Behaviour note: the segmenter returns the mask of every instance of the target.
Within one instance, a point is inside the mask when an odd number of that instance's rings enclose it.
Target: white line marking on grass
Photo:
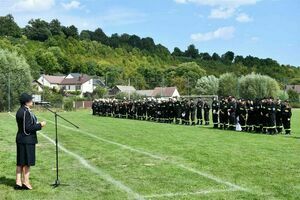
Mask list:
[[[64,152],[77,159],[84,167],[97,174],[101,176],[102,178],[111,183],[121,190],[125,191],[126,192],[135,199],[142,200],[145,198],[132,190],[132,189],[125,185],[121,182],[113,178],[112,176],[89,164],[87,160],[75,153],[70,151],[64,147],[62,145],[58,144],[59,149],[60,149]],[[55,145],[56,144],[54,140],[53,140],[42,132],[41,130],[39,133],[39,134],[50,142]],[[11,115],[12,117],[16,117],[10,114],[8,115]]]
[[[217,193],[229,192],[240,191],[236,189],[225,189],[223,190],[206,190],[194,192],[185,192],[171,193],[159,194],[145,195],[144,198],[149,199],[157,198],[168,197],[174,197],[183,196],[200,195],[204,195],[208,194]]]
[[[226,181],[207,173],[199,171],[193,168],[187,166],[181,163],[179,163],[173,160],[167,159],[167,157],[165,157],[148,152],[147,152],[143,150],[136,149],[130,146],[116,142],[102,138],[86,131],[81,131],[83,130],[73,128],[68,126],[59,124],[59,126],[61,126],[67,129],[79,132],[102,141],[119,146],[125,149],[143,154],[156,159],[163,160],[183,169],[187,170],[194,173],[206,178],[214,181],[218,183],[223,184],[238,190],[247,191],[249,192],[250,190],[230,182]],[[54,124],[54,122],[50,120],[48,120],[49,122]]]
[[[102,178],[116,186],[118,188],[126,192],[130,195],[134,197],[136,199],[144,199],[142,196],[135,192],[130,188],[119,181],[115,179],[108,174],[93,166],[89,164],[87,160],[86,160],[80,156],[68,150],[62,146],[60,145],[58,145],[59,148],[66,153],[75,158],[85,167],[91,171],[101,176]],[[55,141],[50,138],[44,134],[40,132],[40,136],[41,135],[45,138],[51,142],[55,145]]]

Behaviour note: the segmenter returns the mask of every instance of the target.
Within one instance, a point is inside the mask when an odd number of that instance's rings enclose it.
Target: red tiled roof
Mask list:
[[[90,80],[91,78],[87,75],[81,75],[83,76],[72,78],[66,78],[59,84],[64,85],[81,85],[86,82]]]
[[[65,76],[55,76],[47,75],[43,75],[44,78],[51,84],[59,84],[64,80]]]
[[[176,87],[156,87],[153,91],[152,96],[157,96],[168,97],[172,97],[172,96],[177,89]]]

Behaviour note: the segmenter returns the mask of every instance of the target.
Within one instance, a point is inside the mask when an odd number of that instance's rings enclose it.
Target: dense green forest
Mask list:
[[[121,34],[113,34],[109,36],[104,33],[100,27],[93,31],[87,30],[83,30],[79,33],[78,29],[74,26],[64,26],[56,19],[49,22],[39,19],[30,20],[24,28],[19,27],[12,15],[9,15],[0,17],[0,48],[18,52],[19,54],[23,56],[30,67],[32,77],[37,78],[41,73],[50,74],[65,74],[71,72],[77,72],[100,76],[107,84],[110,87],[116,84],[127,84],[130,78],[132,84],[138,89],[145,89],[152,88],[156,86],[177,86],[182,94],[193,93],[197,80],[205,75],[213,75],[217,77],[227,72],[232,72],[238,76],[244,75],[254,72],[269,76],[276,79],[282,85],[290,83],[300,83],[300,68],[288,65],[281,65],[276,61],[269,58],[263,59],[252,56],[243,57],[235,54],[231,51],[225,52],[222,56],[215,53],[211,55],[205,52],[201,52],[193,45],[189,45],[186,50],[181,50],[177,47],[171,52],[161,44],[156,44],[151,37],[141,38],[137,35]]]

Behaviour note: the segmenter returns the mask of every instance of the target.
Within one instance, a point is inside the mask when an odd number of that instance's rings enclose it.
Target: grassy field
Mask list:
[[[45,119],[49,124],[40,134],[37,149],[37,166],[32,168],[32,179],[33,191],[14,191],[12,187],[14,183],[15,159],[15,142],[16,126],[15,119],[7,113],[0,113],[0,199],[61,199],[65,200],[74,199],[101,199],[105,200],[126,199],[285,199],[300,199],[300,110],[294,110],[293,121],[293,136],[278,135],[274,136],[215,130],[209,127],[190,127],[149,122],[107,118],[92,116],[89,111],[82,111],[63,113],[61,114],[80,126],[79,131],[60,120],[59,132],[60,144],[60,178],[63,185],[53,190],[50,184],[55,180],[55,149],[53,144],[54,134],[53,116],[45,112],[36,113],[40,120]]]

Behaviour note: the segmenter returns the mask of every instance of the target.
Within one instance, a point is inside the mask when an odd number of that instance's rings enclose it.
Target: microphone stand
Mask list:
[[[60,115],[55,111],[51,110],[47,105],[43,105],[45,106],[43,107],[49,111],[54,114],[55,120],[55,138],[56,154],[56,179],[54,183],[51,185],[55,188],[59,186],[60,185],[59,176],[59,167],[58,162],[59,164],[58,151],[58,128],[57,128],[58,126],[57,119],[60,118],[72,125],[78,129],[79,129],[79,127],[65,118]]]

